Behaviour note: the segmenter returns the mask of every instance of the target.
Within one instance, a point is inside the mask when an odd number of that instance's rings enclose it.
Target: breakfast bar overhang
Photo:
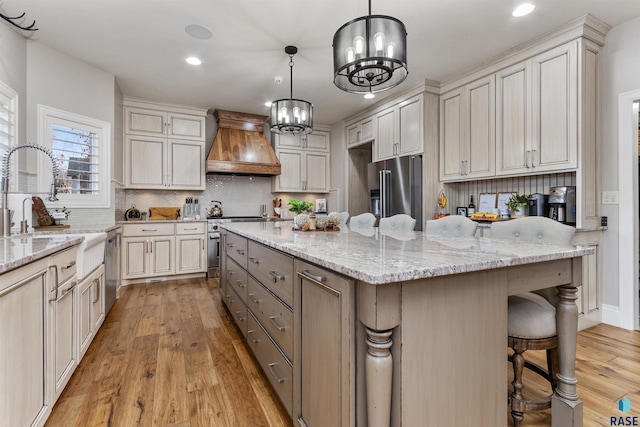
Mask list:
[[[507,361],[507,303],[509,295],[553,287],[557,287],[559,300],[556,309],[560,361],[557,390],[552,400],[552,422],[554,427],[582,427],[582,404],[576,392],[575,363],[578,309],[575,303],[577,288],[581,285],[582,257],[593,253],[591,248],[526,244],[480,238],[430,238],[421,232],[387,232],[376,230],[359,231],[346,228],[342,231],[305,233],[291,230],[290,225],[249,223],[224,225],[229,231],[307,262],[354,279],[356,331],[355,336],[355,377],[350,398],[353,406],[352,424],[360,426],[432,426],[449,425],[506,426],[508,394]]]

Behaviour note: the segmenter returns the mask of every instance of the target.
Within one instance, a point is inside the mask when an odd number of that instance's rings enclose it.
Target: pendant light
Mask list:
[[[338,29],[333,39],[334,75],[334,84],[342,90],[353,93],[371,94],[393,88],[405,80],[408,74],[406,54],[406,29],[403,23],[395,18],[382,15],[371,15],[371,0],[369,0],[369,14],[346,23]]]
[[[285,46],[285,52],[290,58],[289,66],[290,66],[290,99],[281,99],[273,102],[271,106],[270,120],[271,124],[271,131],[282,134],[286,133],[293,134],[308,134],[313,132],[313,105],[305,100],[293,99],[293,57],[297,52],[297,47],[293,46]]]

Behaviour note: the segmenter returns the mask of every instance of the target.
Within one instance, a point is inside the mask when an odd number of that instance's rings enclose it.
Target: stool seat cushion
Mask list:
[[[509,296],[508,305],[508,334],[510,337],[530,339],[540,339],[552,337],[556,335],[556,319],[554,306],[543,297],[534,293],[526,293]]]

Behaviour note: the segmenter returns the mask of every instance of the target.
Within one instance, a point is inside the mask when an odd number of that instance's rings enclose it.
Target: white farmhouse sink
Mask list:
[[[97,233],[75,234],[43,234],[42,237],[50,238],[61,237],[67,238],[70,237],[82,237],[85,239],[77,246],[77,257],[76,259],[78,280],[81,280],[103,263],[104,259],[106,239],[107,235],[104,231]]]

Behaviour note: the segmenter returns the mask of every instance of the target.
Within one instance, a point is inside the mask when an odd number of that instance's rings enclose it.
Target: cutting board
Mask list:
[[[180,207],[149,207],[149,220],[176,220],[180,218]]]

